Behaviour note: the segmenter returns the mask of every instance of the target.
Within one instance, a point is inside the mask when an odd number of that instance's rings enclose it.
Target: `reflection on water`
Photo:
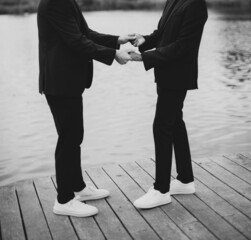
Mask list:
[[[232,87],[236,87],[237,85],[233,83],[239,81],[240,83],[246,81],[250,81],[251,69],[251,53],[247,51],[243,50],[233,49],[222,53],[223,57],[223,65],[225,66],[226,70],[226,75],[228,79],[234,81],[232,83],[226,82],[225,84],[228,86]]]
[[[227,78],[226,85],[230,87],[238,87],[241,83],[246,81],[250,81],[251,71],[251,60],[250,41],[247,39],[251,39],[251,25],[250,27],[251,16],[250,12],[246,13],[240,13],[236,12],[233,14],[229,13],[227,14],[221,13],[220,18],[224,24],[221,24],[222,28],[219,35],[219,39],[222,44],[222,49],[220,52],[222,56],[222,64],[225,68],[224,74]]]
[[[251,23],[250,14],[237,13],[229,14],[211,11],[205,29],[200,52],[199,91],[190,91],[187,97],[184,112],[191,144],[192,156],[197,157],[204,157],[221,153],[251,151],[251,111],[250,107],[251,93]],[[29,15],[24,17],[6,16],[0,16],[0,30],[1,34],[0,43],[0,107],[1,111],[0,122],[0,185],[4,185],[17,180],[51,174],[55,171],[53,158],[56,139],[56,133],[49,109],[43,96],[38,95],[38,69],[36,15]],[[95,78],[93,87],[84,93],[85,139],[82,147],[83,167],[102,163],[127,161],[148,158],[154,156],[152,133],[152,124],[155,108],[156,94],[152,71],[145,72],[141,63],[130,63],[124,67],[115,63],[110,67],[95,62]],[[90,12],[85,14],[90,26],[96,30],[114,34],[122,34],[130,32],[150,33],[156,26],[161,12],[145,12],[141,11],[127,12],[120,11],[110,12]]]

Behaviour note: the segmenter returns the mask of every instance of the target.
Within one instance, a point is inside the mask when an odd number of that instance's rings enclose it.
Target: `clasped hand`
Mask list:
[[[126,49],[128,50],[116,50],[116,56],[115,58],[118,63],[122,65],[126,64],[129,61],[142,61],[142,59],[141,54],[139,54],[132,50]],[[130,42],[133,46],[138,47],[144,43],[145,42],[145,38],[142,35],[138,34],[128,34],[124,36],[120,36],[118,39],[118,43],[120,44],[124,44],[128,42]]]

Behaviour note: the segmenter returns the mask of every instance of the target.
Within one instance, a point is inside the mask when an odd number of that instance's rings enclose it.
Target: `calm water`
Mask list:
[[[184,112],[190,139],[192,155],[196,157],[205,157],[222,153],[250,151],[251,147],[251,40],[251,20],[248,14],[232,14],[217,13],[211,11],[205,29],[200,52],[200,71],[199,76],[200,90],[189,92],[185,106]],[[49,109],[43,96],[38,94],[38,69],[36,15],[26,16],[0,16],[0,110],[0,185],[4,185],[17,180],[45,175],[54,174],[54,149],[56,142],[56,133]],[[141,63],[130,63],[125,66],[120,66],[116,62],[110,67],[95,62],[95,78],[93,87],[84,94],[85,136],[85,140],[82,147],[83,167],[99,164],[145,159],[154,156],[152,133],[152,123],[154,115],[156,96],[155,85],[153,81],[153,71],[145,72]],[[95,30],[115,34],[124,34],[130,32],[150,33],[155,27],[162,12],[129,12],[117,11],[115,12],[91,12],[85,14],[90,26]],[[132,48],[129,44],[124,48]]]

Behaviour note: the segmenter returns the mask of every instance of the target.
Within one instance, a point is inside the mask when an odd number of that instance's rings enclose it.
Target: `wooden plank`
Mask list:
[[[25,226],[28,239],[30,240],[51,239],[51,235],[49,230],[41,207],[32,181],[28,180],[30,181],[24,181],[17,183],[16,188],[19,201],[22,213]]]
[[[189,238],[197,240],[212,239],[251,239],[251,205],[247,196],[250,196],[250,174],[249,165],[251,153],[242,153],[225,157],[213,158],[212,161],[206,160],[195,160],[194,169],[197,193],[191,199],[186,196],[174,196],[172,203],[155,209],[138,211],[133,207],[132,202],[146,191],[153,184],[154,170],[154,163],[149,161],[140,167],[134,163],[121,164],[121,168],[117,166],[105,167],[105,172],[101,169],[86,170],[96,186],[109,189],[112,195],[106,200],[88,201],[88,204],[96,206],[100,210],[98,216],[87,218],[71,218],[63,216],[53,215],[52,208],[57,194],[50,178],[35,179],[34,182],[28,181],[17,183],[16,190],[14,185],[0,188],[0,212],[1,234],[0,239],[26,239],[26,234],[29,239],[113,239],[185,239]],[[85,175],[86,180],[89,177]],[[19,209],[19,201],[21,209]]]
[[[228,159],[229,158],[221,157],[210,157],[209,159],[214,162],[226,169],[230,172],[232,173],[239,178],[248,183],[251,184],[251,172],[234,162]]]
[[[179,203],[172,197],[172,203],[161,207],[161,208],[175,223],[188,237],[194,240],[212,240],[217,238],[213,234],[209,232],[207,228],[203,225],[193,216]],[[142,169],[139,165],[135,163],[125,163],[120,165],[146,192],[153,184],[153,178]],[[153,163],[149,161],[139,162],[140,166],[142,163],[145,167],[147,164],[149,168],[154,168]]]
[[[248,159],[249,160],[251,160],[251,153],[240,153],[240,155],[241,155]]]
[[[114,183],[100,167],[96,169],[89,169],[88,174],[98,187],[107,189],[111,192],[111,196],[107,200],[109,204],[120,220],[132,237],[133,238],[140,240],[140,239],[145,240],[150,240],[159,239],[159,238],[152,229],[145,221],[139,213],[133,206],[125,196]]]
[[[199,181],[195,180],[196,187],[197,191],[196,195],[203,201],[211,208],[221,216],[244,235],[245,236],[250,239],[251,239],[251,220],[246,216],[240,212],[226,201],[219,196]]]
[[[251,171],[251,163],[250,159],[242,154],[228,154],[223,156],[227,158],[232,161],[233,161],[238,164],[250,171]]]
[[[53,208],[54,202],[57,196],[56,190],[53,183],[51,178],[49,177],[45,177],[43,178],[35,179],[34,181],[35,187],[39,197],[42,207],[48,223],[52,236],[54,240],[78,240],[77,236],[69,219],[69,218],[70,217],[57,215],[53,213]]]
[[[1,187],[0,190],[0,222],[1,228],[0,235],[2,235],[0,238],[3,240],[23,240],[25,239],[25,235],[22,223],[21,214],[20,216],[20,211],[14,185],[9,185],[11,186]]]
[[[240,211],[249,218],[251,218],[251,214],[250,201],[246,198],[241,195],[228,186],[208,172],[202,168],[197,164],[193,164],[193,166],[194,176],[207,186],[218,195],[220,196],[233,206]]]
[[[164,211],[159,208],[154,208],[147,210],[140,210],[140,212],[146,221],[151,225],[153,229],[157,232],[161,239],[169,239],[171,240],[176,239],[182,240],[184,239],[189,239],[165,213]],[[145,194],[145,193],[135,182],[128,174],[119,167],[115,165],[111,165],[113,166],[105,167],[104,169],[118,186],[121,190],[128,198],[132,202],[141,196]]]
[[[113,240],[119,240],[117,239],[123,240],[127,240],[132,239],[115,214],[105,199],[101,199],[99,200],[87,201],[87,203],[94,206],[98,208],[99,212],[95,217],[95,219],[102,230],[103,234],[105,235],[106,239]],[[96,187],[88,175],[85,172],[84,177],[84,178],[87,184]],[[92,238],[95,239],[97,238]]]
[[[250,200],[251,200],[251,187],[250,185],[234,175],[217,164],[211,161],[203,160],[202,159],[198,160],[194,159],[194,161],[200,165],[203,168],[214,175],[216,177],[226,184],[231,187],[245,197]]]
[[[104,238],[101,232],[94,219],[95,218],[91,216],[91,217],[82,218],[74,217],[70,217],[70,221],[71,221],[77,234],[80,239],[95,239],[100,240],[104,239]],[[54,175],[52,178],[52,179],[56,187],[56,180]]]
[[[73,224],[80,239],[86,239],[86,240],[90,239],[94,239],[101,240],[105,239],[102,233],[96,223],[94,219],[94,217],[82,218],[71,217],[71,220]]]
[[[234,227],[227,222],[214,211],[206,204],[195,195],[197,194],[192,194],[194,195],[176,195],[172,197],[174,198],[179,202],[189,211],[200,221],[215,235],[220,239],[230,239],[228,240],[236,239],[240,240],[241,239],[247,239],[243,235],[238,232]],[[155,172],[153,167],[146,169],[144,164],[143,168],[153,177]]]

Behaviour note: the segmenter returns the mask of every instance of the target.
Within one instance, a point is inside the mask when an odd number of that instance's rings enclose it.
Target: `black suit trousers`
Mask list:
[[[74,198],[74,192],[80,191],[86,186],[82,176],[81,163],[81,150],[80,146],[83,140],[84,129],[83,124],[83,107],[82,96],[73,97],[59,96],[46,95],[46,98],[51,110],[54,120],[56,128],[58,135],[58,139],[55,154],[56,177],[57,185],[58,197],[57,195],[58,202],[62,204],[67,202]]]
[[[169,191],[171,174],[172,158],[172,153],[174,148],[177,171],[177,179],[184,183],[188,183],[193,181],[193,175],[190,150],[188,138],[182,110],[184,101],[188,90],[170,90],[157,86],[158,100],[157,98],[156,112],[153,127],[155,150],[156,168],[154,188],[160,192],[165,193]]]

